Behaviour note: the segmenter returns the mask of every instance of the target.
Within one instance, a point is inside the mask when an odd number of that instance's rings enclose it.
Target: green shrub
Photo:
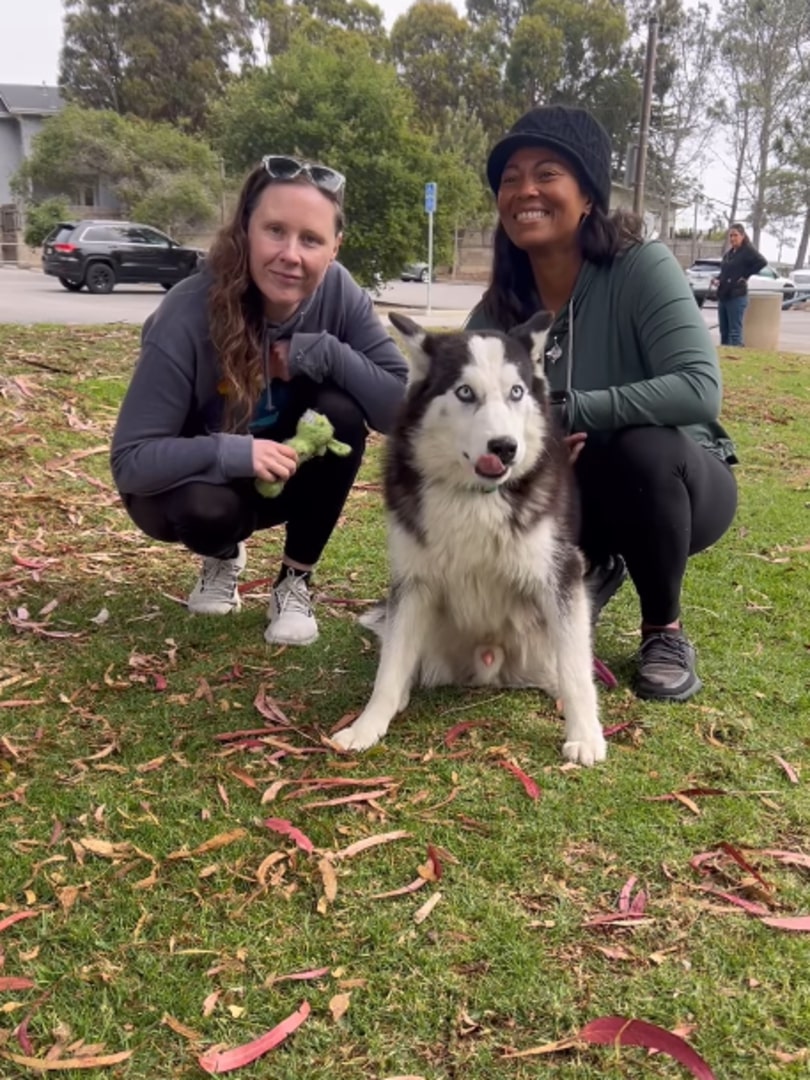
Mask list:
[[[65,219],[68,213],[68,204],[66,200],[59,197],[51,197],[39,203],[33,203],[28,206],[25,213],[24,241],[27,246],[34,249],[40,248],[47,236],[57,223]]]

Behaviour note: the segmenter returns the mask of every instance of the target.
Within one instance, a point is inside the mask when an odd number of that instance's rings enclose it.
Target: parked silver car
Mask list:
[[[720,273],[721,259],[697,259],[685,272],[699,307],[702,307],[706,300],[717,301],[716,290],[713,283]],[[793,281],[780,275],[771,266],[765,266],[759,272],[748,279],[748,292],[781,292],[784,301],[792,300],[796,292],[796,286]]]
[[[427,283],[429,279],[429,268],[427,262],[416,262],[407,265],[402,269],[400,277],[402,281],[413,281]],[[431,280],[435,280],[435,268],[433,275]]]

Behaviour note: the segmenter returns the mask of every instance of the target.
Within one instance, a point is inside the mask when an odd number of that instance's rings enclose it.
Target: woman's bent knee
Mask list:
[[[367,434],[367,428],[365,416],[359,405],[349,394],[335,386],[323,385],[319,390],[314,408],[328,418],[334,427],[336,439],[349,443],[355,449],[364,447]]]

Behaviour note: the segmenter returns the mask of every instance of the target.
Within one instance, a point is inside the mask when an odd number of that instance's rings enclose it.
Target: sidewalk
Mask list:
[[[424,307],[410,307],[403,305],[384,303],[375,305],[377,312],[386,324],[388,314],[394,312],[404,315],[410,318],[422,327],[450,329],[461,328],[469,313],[467,310],[438,309],[432,308],[429,315]]]
[[[421,326],[434,329],[454,329],[461,328],[468,314],[467,310],[438,309],[432,308],[431,313],[427,314],[425,307],[411,307],[389,303],[375,305],[376,309],[386,324],[388,312],[396,311],[409,317]],[[795,310],[782,312],[779,340],[779,352],[810,355],[810,310]],[[708,326],[713,342],[719,346],[719,334],[717,326],[717,311],[713,308],[703,310],[703,316]]]

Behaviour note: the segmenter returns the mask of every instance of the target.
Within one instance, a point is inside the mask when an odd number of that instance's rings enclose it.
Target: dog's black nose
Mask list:
[[[500,437],[498,438],[490,439],[487,444],[487,448],[488,452],[496,455],[504,465],[509,465],[513,463],[515,459],[518,447],[517,441],[511,437]]]

